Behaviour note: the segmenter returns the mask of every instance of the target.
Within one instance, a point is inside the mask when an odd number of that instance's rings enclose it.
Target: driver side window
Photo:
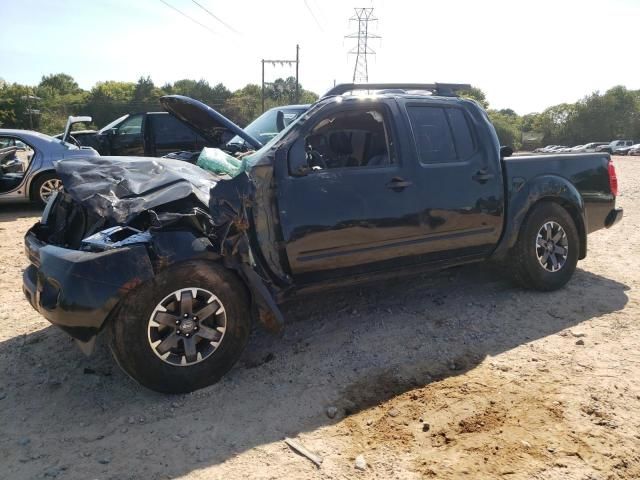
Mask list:
[[[128,118],[118,126],[117,135],[141,135],[142,131],[142,125],[143,115],[135,115]]]
[[[304,146],[305,164],[301,166],[304,171],[314,171],[341,168],[376,167],[382,167],[394,164],[395,160],[390,147],[391,143],[384,115],[379,108],[372,107],[338,112],[330,115],[318,122],[308,135],[304,139]],[[299,159],[294,163],[300,163]]]

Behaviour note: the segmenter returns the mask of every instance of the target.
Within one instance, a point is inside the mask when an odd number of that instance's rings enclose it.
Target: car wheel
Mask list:
[[[248,297],[245,286],[234,272],[212,262],[187,262],[166,269],[149,282],[139,287],[126,298],[109,325],[109,344],[116,361],[127,374],[144,386],[162,393],[185,393],[216,383],[237,361],[247,343],[251,324]]]
[[[543,202],[536,205],[528,215],[523,224],[516,244],[511,253],[510,262],[516,281],[526,288],[547,291],[559,289],[569,281],[575,271],[578,259],[580,242],[576,226],[572,218],[564,208],[553,202]]]
[[[37,177],[31,188],[31,200],[40,207],[44,207],[51,196],[54,192],[63,190],[63,186],[62,182],[55,173],[45,173]]]

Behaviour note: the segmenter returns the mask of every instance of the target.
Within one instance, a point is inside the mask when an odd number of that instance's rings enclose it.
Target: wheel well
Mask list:
[[[577,208],[571,203],[561,198],[548,197],[546,198],[542,198],[532,204],[528,211],[527,216],[538,205],[545,202],[557,204],[567,211],[573,220],[578,232],[580,248],[579,260],[584,259],[586,256],[587,239],[586,234],[586,230],[582,216]],[[524,226],[526,220],[526,216],[524,221],[523,220],[522,226]]]
[[[32,178],[30,180],[28,185],[29,199],[33,201],[34,200],[34,195],[33,188],[34,186],[42,176],[51,174],[55,175],[56,173],[57,172],[53,169],[48,169],[50,170],[45,170],[38,173]]]

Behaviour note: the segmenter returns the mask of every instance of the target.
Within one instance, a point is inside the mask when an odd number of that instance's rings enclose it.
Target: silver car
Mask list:
[[[71,143],[43,134],[34,131],[11,129],[0,129],[0,202],[32,201],[41,206],[45,204],[52,193],[60,189],[62,185],[55,172],[53,162],[59,160],[72,157],[90,157],[99,156],[97,151],[89,147],[79,147]],[[66,139],[72,123],[86,122],[88,117],[70,117],[65,134]]]

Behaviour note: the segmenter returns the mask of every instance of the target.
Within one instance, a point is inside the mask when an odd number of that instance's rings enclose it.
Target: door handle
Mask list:
[[[495,177],[494,176],[494,175],[490,173],[486,170],[485,169],[481,169],[472,176],[472,179],[480,183],[485,183],[489,180]]]
[[[407,187],[411,186],[412,182],[404,180],[403,178],[399,177],[393,177],[390,182],[386,184],[387,188],[391,189],[395,191],[400,191]]]

